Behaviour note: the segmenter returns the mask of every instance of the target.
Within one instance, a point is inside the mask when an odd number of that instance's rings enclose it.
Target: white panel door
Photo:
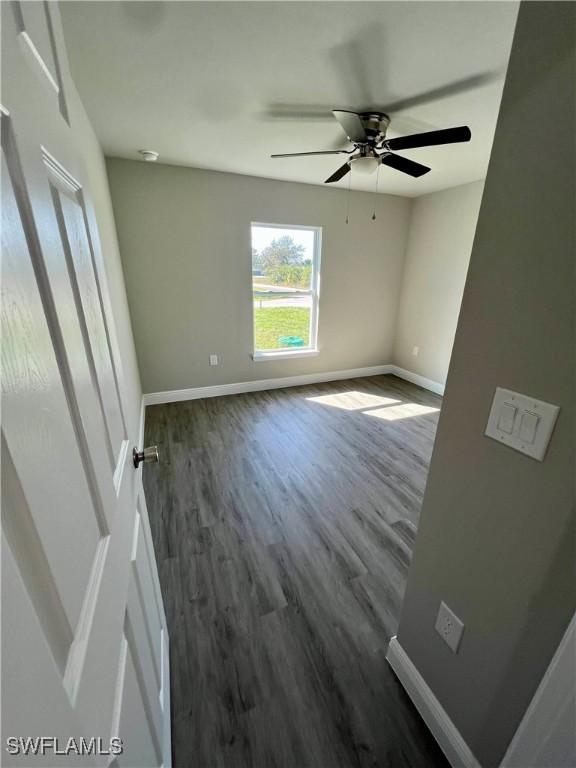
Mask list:
[[[57,6],[46,2],[2,3],[2,336],[2,765],[113,765],[147,768],[171,764],[170,736],[168,638],[140,474],[132,465],[131,452],[137,436],[128,432],[123,401],[122,376],[95,219],[67,105],[69,78]]]

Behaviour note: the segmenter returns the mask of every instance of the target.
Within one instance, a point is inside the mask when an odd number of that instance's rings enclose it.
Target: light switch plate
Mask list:
[[[558,406],[515,392],[498,387],[495,393],[485,435],[539,461],[543,461],[557,417],[559,410]]]
[[[464,624],[442,600],[439,608],[435,625],[435,629],[440,636],[455,654],[458,651],[464,628]]]

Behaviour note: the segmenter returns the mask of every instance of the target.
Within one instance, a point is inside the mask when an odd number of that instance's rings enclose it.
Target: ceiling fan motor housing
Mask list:
[[[379,144],[385,139],[387,130],[390,123],[390,118],[387,114],[378,112],[365,112],[358,115],[362,123],[370,144]]]

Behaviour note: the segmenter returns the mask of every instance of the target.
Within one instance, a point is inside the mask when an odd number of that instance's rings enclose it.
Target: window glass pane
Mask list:
[[[252,225],[252,245],[253,277],[255,289],[264,287],[271,291],[282,291],[289,292],[299,289],[311,289],[312,265],[314,254],[314,230],[283,229],[279,227],[267,227]]]
[[[311,294],[314,285],[315,253],[315,231],[310,229],[284,228],[277,226],[262,226],[254,224],[252,228],[252,269],[254,316],[255,351],[311,348],[311,324],[315,297]]]
[[[261,351],[279,349],[300,349],[310,347],[310,308],[304,306],[272,307],[264,305],[262,308],[258,307],[254,311],[255,349]]]

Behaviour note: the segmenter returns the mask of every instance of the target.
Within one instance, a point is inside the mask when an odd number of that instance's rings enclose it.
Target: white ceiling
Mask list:
[[[346,159],[340,156],[271,160],[270,153],[320,150],[346,146],[345,136],[330,114],[330,108],[362,109],[369,106],[382,108],[435,90],[436,97],[418,105],[406,104],[391,110],[390,136],[467,124],[473,133],[470,143],[407,151],[402,153],[433,168],[427,175],[417,180],[383,166],[380,171],[379,191],[413,197],[485,177],[518,6],[515,2],[227,2],[71,2],[60,3],[73,76],[106,154],[135,159],[139,148],[156,149],[162,162],[320,185]],[[316,119],[286,119],[271,115],[284,105],[305,113],[307,107],[327,115]],[[374,189],[375,177],[352,173],[352,189]],[[337,184],[347,188],[347,177]]]

